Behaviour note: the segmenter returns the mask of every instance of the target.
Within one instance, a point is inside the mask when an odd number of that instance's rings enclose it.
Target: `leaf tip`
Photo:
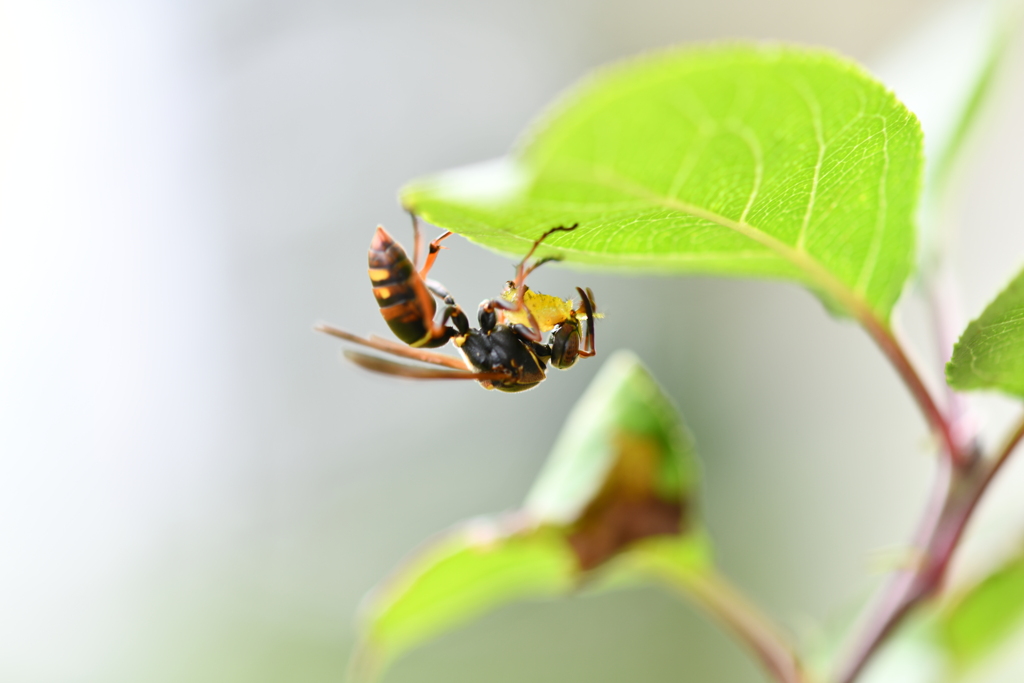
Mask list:
[[[518,196],[528,183],[528,175],[519,162],[511,157],[506,156],[460,167],[415,180],[400,189],[399,200],[404,209],[417,215],[422,215],[424,197],[429,197],[434,202],[464,202],[468,204],[501,205]],[[423,216],[430,220],[429,211]]]

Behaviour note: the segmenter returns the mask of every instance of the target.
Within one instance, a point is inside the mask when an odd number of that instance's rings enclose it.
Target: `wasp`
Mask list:
[[[374,372],[415,379],[448,379],[477,380],[484,388],[513,393],[530,389],[545,379],[548,362],[558,369],[570,368],[579,358],[596,355],[594,321],[596,314],[592,291],[576,287],[581,302],[577,309],[571,299],[566,300],[532,291],[525,283],[527,276],[542,264],[555,259],[545,258],[529,263],[538,246],[553,233],[574,231],[579,225],[555,227],[542,233],[516,268],[515,280],[508,281],[502,297],[484,300],[478,307],[476,329],[470,326],[468,318],[444,286],[428,277],[444,241],[454,233],[449,230],[428,244],[426,259],[419,265],[422,243],[417,217],[413,215],[413,262],[400,244],[381,226],[377,227],[368,252],[369,275],[377,303],[388,327],[404,344],[373,336],[364,338],[326,324],[318,324],[315,329],[347,341],[405,359],[417,361],[436,367],[415,366],[347,349],[344,355],[352,362]],[[431,350],[453,342],[463,359]],[[436,299],[445,305],[438,321]],[[543,333],[550,332],[547,343],[543,343]],[[586,319],[586,332],[581,319]]]

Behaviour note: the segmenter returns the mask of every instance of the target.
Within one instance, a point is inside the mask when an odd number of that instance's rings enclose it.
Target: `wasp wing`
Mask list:
[[[413,379],[445,379],[468,380],[500,380],[507,379],[507,375],[503,373],[485,373],[422,367],[403,364],[374,356],[353,351],[345,350],[344,354],[347,359],[363,368],[374,372]]]
[[[464,371],[469,371],[468,367],[461,359],[432,351],[411,347],[375,336],[364,338],[334,327],[324,323],[319,323],[314,329],[347,341],[405,358]]]

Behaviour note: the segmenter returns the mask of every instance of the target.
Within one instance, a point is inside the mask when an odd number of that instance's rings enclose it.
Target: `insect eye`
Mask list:
[[[566,369],[572,366],[578,358],[580,339],[578,325],[564,323],[557,326],[552,333],[551,340],[551,361],[554,366],[560,369]]]

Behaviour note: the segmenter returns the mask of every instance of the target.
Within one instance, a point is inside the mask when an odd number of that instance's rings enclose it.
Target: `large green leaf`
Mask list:
[[[978,319],[971,322],[954,348],[953,356],[946,368],[947,379],[950,385],[958,389],[993,389],[1024,398],[1024,270],[1016,278],[985,310]]]
[[[1019,554],[969,590],[943,614],[941,622],[946,648],[954,664],[962,668],[975,664],[1007,643],[1009,637],[1024,627],[1024,554]]]
[[[796,279],[842,310],[886,320],[912,267],[914,244],[913,217],[921,183],[922,137],[917,120],[889,91],[854,64],[824,51],[791,47],[731,45],[656,54],[604,69],[570,92],[545,115],[509,158],[416,181],[401,191],[403,205],[430,221],[501,252],[522,253],[547,227],[580,223],[577,231],[552,235],[541,251],[568,261],[630,270],[713,273]]]

